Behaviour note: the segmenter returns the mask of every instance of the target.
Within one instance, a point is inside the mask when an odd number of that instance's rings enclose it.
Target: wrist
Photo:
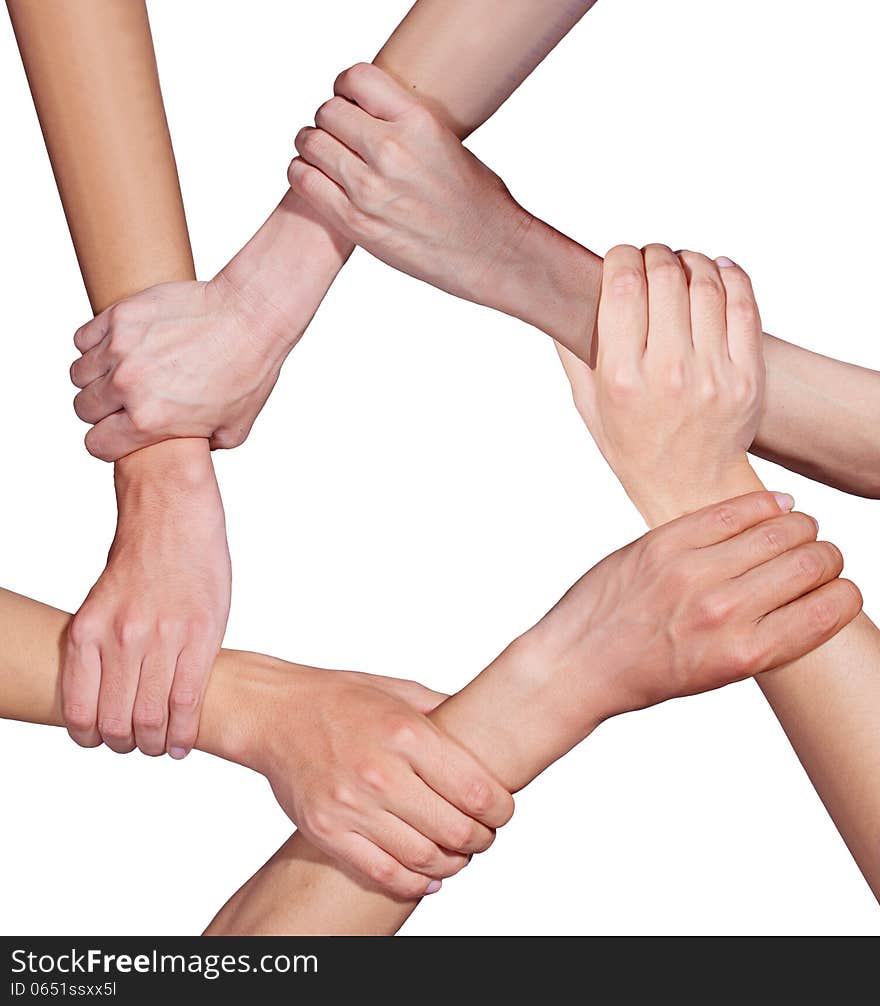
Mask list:
[[[114,466],[114,477],[119,504],[140,499],[164,498],[188,491],[195,491],[206,486],[217,486],[208,442],[200,438],[179,438],[166,441],[137,451],[117,461]]]
[[[205,698],[196,747],[203,751],[250,768],[264,775],[268,774],[273,756],[273,744],[277,731],[273,730],[272,718],[279,709],[284,708],[283,698],[291,683],[291,669],[283,662],[263,654],[223,649],[219,654],[211,674]]]
[[[246,316],[249,330],[262,342],[261,348],[269,354],[287,355],[303,334],[331,284],[353,249],[353,244],[334,231],[289,189],[277,207],[253,237],[211,282],[222,292],[233,297],[239,310]]]
[[[653,528],[714,503],[763,488],[762,484],[752,468],[746,454],[718,465],[712,472],[702,472],[694,479],[681,479],[674,485],[665,485],[659,491],[651,492],[640,491],[629,492],[630,497],[650,528]]]
[[[590,358],[601,285],[602,261],[585,248],[541,220],[531,216],[519,229],[518,240],[512,243],[497,266],[494,277],[494,306],[541,330],[587,363]]]

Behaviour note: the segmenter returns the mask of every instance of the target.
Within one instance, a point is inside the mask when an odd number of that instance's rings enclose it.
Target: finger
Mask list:
[[[134,735],[137,747],[146,755],[155,756],[163,755],[166,751],[169,698],[180,647],[172,644],[147,653],[142,663],[133,712]]]
[[[346,190],[350,194],[353,188],[362,185],[369,170],[360,157],[338,140],[322,129],[305,127],[300,130],[295,139],[295,147],[303,159]]]
[[[355,102],[370,115],[380,119],[391,121],[397,120],[419,103],[411,94],[389,75],[374,65],[366,63],[359,63],[344,71],[334,82],[334,93]]]
[[[171,437],[155,437],[135,428],[128,413],[123,410],[114,413],[99,422],[85,434],[85,447],[91,455],[103,461],[114,462],[135,451],[170,438]]]
[[[761,319],[750,279],[747,273],[729,259],[723,257],[716,260],[726,295],[726,319],[728,348],[730,359],[741,367],[752,368],[762,360],[763,340]]]
[[[110,308],[107,308],[78,329],[74,335],[74,345],[81,353],[85,353],[99,344],[107,333],[109,325],[109,314]]]
[[[840,551],[830,542],[818,542],[812,541],[796,547],[755,569],[748,571],[729,583],[745,610],[756,620],[832,580],[837,578],[843,570],[844,561]]]
[[[468,817],[492,829],[500,828],[510,820],[514,809],[513,798],[466,749],[438,730],[434,742],[420,744],[418,748],[409,752],[410,762],[415,771],[430,788]]]
[[[444,879],[454,875],[467,865],[470,857],[443,849],[410,826],[406,821],[400,819],[391,813],[384,812],[379,818],[364,827],[361,834],[375,842],[375,844],[408,870],[429,879]]]
[[[124,403],[124,398],[120,390],[115,386],[110,374],[106,374],[91,383],[77,394],[74,399],[74,409],[78,417],[83,421],[90,424],[95,424],[120,409]]]
[[[208,651],[207,646],[191,644],[183,649],[178,657],[169,699],[169,720],[167,734],[167,749],[172,758],[182,759],[190,752],[196,741],[202,702],[209,672],[217,650]]]
[[[335,96],[319,107],[315,116],[315,125],[330,134],[367,162],[374,154],[375,148],[382,131],[381,122],[370,115],[361,107],[340,96]]]
[[[76,387],[83,389],[94,381],[104,376],[109,371],[110,367],[108,344],[106,340],[103,340],[74,361],[70,368],[70,380]]]
[[[101,744],[101,737],[97,729],[98,701],[101,678],[101,665],[99,647],[90,629],[77,624],[77,615],[69,628],[61,679],[62,693],[62,708],[66,727],[71,738],[82,747],[94,747]]]
[[[693,347],[690,319],[690,302],[686,277],[679,259],[666,245],[652,244],[644,248],[645,269],[647,280],[648,312],[648,335],[647,354],[661,360],[670,358],[679,359],[684,354],[689,354]]]
[[[759,657],[759,667],[763,670],[782,666],[805,655],[831,638],[857,616],[862,606],[861,594],[855,584],[846,579],[835,579],[814,591],[770,613],[758,623],[752,644]]]
[[[495,840],[495,831],[464,814],[427,785],[417,776],[410,775],[385,790],[384,797],[387,810],[433,844],[451,852],[469,855],[486,851]],[[419,872],[431,872],[421,868]],[[394,852],[386,846],[386,851]],[[411,862],[404,865],[414,866]]]
[[[332,852],[335,857],[340,858],[362,878],[366,879],[372,887],[377,887],[397,898],[408,900],[417,900],[428,893],[433,893],[441,887],[439,882],[407,869],[368,839],[357,833],[349,832]]]
[[[696,352],[712,359],[728,359],[726,323],[726,296],[717,265],[706,256],[690,251],[677,253],[688,280],[692,340]]]
[[[621,368],[634,368],[644,355],[648,334],[648,298],[644,262],[641,252],[632,246],[621,245],[611,248],[604,261],[597,322],[598,342],[597,351],[597,368],[611,376]]]
[[[818,525],[812,517],[798,512],[790,512],[770,519],[741,533],[730,540],[705,548],[705,558],[722,576],[733,578],[759,566],[796,547],[815,540],[818,533]]]
[[[101,649],[101,684],[98,705],[98,730],[104,743],[114,751],[124,754],[134,750],[133,711],[138,686],[145,641],[142,631],[125,628],[115,644]]]
[[[347,221],[351,208],[351,203],[344,189],[321,171],[298,156],[291,163],[288,169],[288,181],[292,190],[303,198],[320,216],[347,235],[349,231]]]
[[[788,494],[761,491],[750,493],[712,505],[677,519],[660,528],[659,532],[673,540],[697,548],[715,544],[733,538],[744,530],[792,509],[795,500]]]

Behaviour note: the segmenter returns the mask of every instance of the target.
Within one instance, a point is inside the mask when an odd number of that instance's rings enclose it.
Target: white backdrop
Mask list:
[[[307,662],[418,678],[446,691],[461,686],[600,557],[642,532],[639,519],[579,423],[551,343],[522,324],[438,293],[358,253],[337,282],[244,448],[215,457],[226,504],[234,568],[234,597],[227,642]],[[880,368],[874,301],[877,251],[876,42],[880,16],[860,0],[741,0],[735,5],[697,0],[603,0],[471,143],[526,206],[601,253],[613,243],[659,241],[731,256],[751,270],[768,332],[856,362]],[[419,908],[405,933],[880,933],[878,907],[753,682],[612,721],[518,797],[518,813],[491,851]],[[76,748],[61,730],[1,723],[3,826],[0,841],[0,930],[6,933],[184,933],[197,931],[292,830],[260,776],[198,753],[181,764]],[[4,472],[0,581],[9,588],[74,610],[101,569],[113,527],[111,469],[85,454],[67,375],[74,330],[89,310],[9,23],[0,32],[5,145],[2,217]],[[404,0],[316,3],[152,2],[154,36],[200,276],[209,277],[256,228],[281,194],[293,141],[344,66],[372,56],[409,6]],[[770,488],[791,491],[843,550],[871,614],[880,613],[876,507],[759,462]]]

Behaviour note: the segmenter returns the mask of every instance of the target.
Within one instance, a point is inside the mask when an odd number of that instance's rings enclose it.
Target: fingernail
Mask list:
[[[433,894],[437,892],[441,889],[442,883],[441,881],[435,879],[430,882],[426,889],[424,893],[426,896]]]
[[[773,493],[774,497],[780,509],[784,511],[789,511],[793,509],[795,502],[792,495],[785,493]]]
[[[716,264],[721,268],[726,268],[735,267],[735,263],[730,259],[722,256],[715,259]]]
[[[178,760],[185,758],[188,752],[185,748],[174,746],[169,748],[168,752],[171,758]]]

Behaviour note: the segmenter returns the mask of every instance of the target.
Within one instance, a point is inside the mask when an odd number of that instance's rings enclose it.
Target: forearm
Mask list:
[[[436,709],[431,718],[447,732],[461,740],[513,792],[524,786],[547,766],[588,735],[601,720],[607,699],[600,689],[598,673],[594,695],[573,702],[563,686],[548,687],[549,669],[558,665],[558,648],[534,630],[513,644],[465,688]],[[206,930],[206,935],[394,935],[419,903],[388,898],[347,875],[296,832],[274,855],[223,907]]]
[[[576,711],[562,689],[548,687],[549,675],[559,664],[557,648],[529,633],[502,653],[475,681],[436,710],[431,719],[470,748],[512,792],[523,787],[544,768],[590,733],[600,720],[607,701],[595,676],[595,693],[579,698]],[[399,902],[360,885],[297,835],[222,909],[209,932],[380,933],[396,931],[418,902]],[[60,649],[69,621],[69,614],[0,588],[0,717],[41,724],[63,726],[60,693]],[[258,655],[221,651],[208,684],[197,745],[200,750],[253,767],[259,762],[260,724],[278,682],[279,666],[288,674],[309,670]]]
[[[462,139],[490,117],[593,4],[596,0],[547,0],[539,5],[527,0],[483,0],[478,5],[468,0],[418,0],[375,58],[377,65],[415,91]],[[279,357],[286,355],[302,335],[328,289],[355,246],[314,215],[294,193],[288,191],[268,220],[220,274],[241,297],[257,321],[257,327],[269,333]]]
[[[880,897],[880,733],[876,728],[880,717],[880,631],[863,612],[828,642],[797,661],[757,676],[756,681],[770,704],[831,817],[876,896]],[[751,468],[744,464],[727,484],[696,498],[664,500],[652,510],[640,506],[650,525],[666,522],[696,507],[761,488],[761,482]]]
[[[765,334],[764,348],[767,367],[767,385],[764,411],[752,452],[811,478],[856,495],[880,498],[880,372],[860,367],[818,354]]]
[[[880,372],[829,358],[766,334],[764,338],[767,383],[760,425],[750,452],[813,479],[857,495],[880,498]],[[517,248],[508,250],[501,283],[491,294],[491,305],[536,327],[587,363],[591,363],[603,259],[542,221],[536,221]]]
[[[145,5],[137,0],[95,0],[87,4],[71,4],[65,0],[8,0],[8,7],[88,295],[95,312],[139,290],[167,281],[194,277],[194,269],[174,157],[163,105]],[[119,467],[139,477],[162,476],[169,466],[186,465],[211,468],[207,441],[183,440],[149,448],[119,462]]]

